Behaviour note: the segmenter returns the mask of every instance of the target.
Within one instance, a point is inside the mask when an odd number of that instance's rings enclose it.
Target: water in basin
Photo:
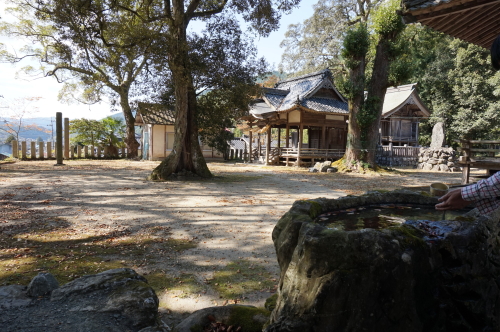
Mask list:
[[[329,228],[348,231],[352,231],[367,228],[380,229],[399,225],[408,220],[437,221],[444,220],[454,220],[470,210],[469,209],[455,210],[439,211],[435,210],[434,206],[411,204],[376,204],[372,205],[364,206],[342,210],[333,211],[322,214],[317,217],[315,221]]]

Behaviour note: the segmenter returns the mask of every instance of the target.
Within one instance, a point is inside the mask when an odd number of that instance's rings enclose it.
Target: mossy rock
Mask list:
[[[263,308],[258,308],[253,306],[239,305],[227,305],[229,306],[211,307],[196,311],[174,328],[173,332],[202,332],[204,328],[214,320],[225,324],[229,326],[232,325],[236,327],[241,325],[242,331],[249,332],[261,332],[270,315],[270,311]]]

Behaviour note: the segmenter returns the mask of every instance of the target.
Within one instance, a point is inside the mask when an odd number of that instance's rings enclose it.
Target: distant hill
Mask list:
[[[34,118],[28,118],[23,120],[23,125],[35,125],[43,130],[21,130],[20,135],[20,140],[35,140],[41,137],[43,141],[47,141],[52,140],[52,131],[55,140],[56,132],[56,128],[55,117],[38,117]],[[110,116],[116,119],[121,119],[125,124],[125,119],[122,112],[117,112]],[[1,130],[0,131],[0,143],[4,141],[9,135],[9,134]],[[5,128],[5,125],[0,123],[0,128]]]

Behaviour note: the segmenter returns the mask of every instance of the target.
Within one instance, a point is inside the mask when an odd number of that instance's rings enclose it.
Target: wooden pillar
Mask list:
[[[252,126],[250,126],[249,137],[249,158],[248,162],[251,163],[253,162],[253,145]]]
[[[18,141],[14,140],[11,142],[12,146],[12,157],[14,158],[18,158],[19,153],[18,149],[19,151]]]
[[[21,157],[24,161],[27,157],[27,150],[26,141],[22,141],[21,144]]]
[[[62,165],[63,163],[63,130],[62,113],[60,112],[56,112],[56,165]]]
[[[69,127],[69,118],[64,118],[64,157],[65,159],[69,159],[70,157],[70,146]]]
[[[286,138],[286,142],[285,147],[288,148],[289,148],[289,125],[287,122],[286,127],[286,134],[285,132]]]
[[[39,148],[39,157],[42,161],[43,160],[45,156],[44,149],[44,142],[38,142]]]
[[[300,160],[302,144],[303,136],[303,125],[301,122],[300,124],[298,136],[298,142],[297,159],[297,167],[300,167]]]
[[[31,146],[30,150],[31,148],[30,155],[32,160],[35,160],[36,158],[36,142],[34,141],[31,142]]]
[[[271,125],[268,129],[267,134],[266,152],[266,156],[265,163],[267,165],[269,165],[269,161],[271,144]]]
[[[261,134],[259,130],[258,137],[258,159],[260,162],[261,151],[262,153],[261,144]]]
[[[281,128],[278,128],[278,140],[277,144],[278,150],[281,146]]]
[[[322,126],[322,132],[320,148],[322,149],[326,149],[327,147],[325,143],[326,143],[326,126]]]

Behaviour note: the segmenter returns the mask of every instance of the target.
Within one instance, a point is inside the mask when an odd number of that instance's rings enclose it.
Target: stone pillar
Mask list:
[[[47,159],[52,159],[52,144],[51,142],[47,142]]]
[[[62,113],[60,112],[56,112],[56,165],[63,165],[63,132]]]
[[[27,158],[27,150],[26,141],[22,141],[24,142],[21,142],[21,157],[23,160]]]
[[[80,145],[77,145],[77,158],[80,159],[81,157],[81,155],[82,149]]]
[[[12,157],[14,158],[18,158],[19,153],[18,149],[19,151],[18,141],[15,140],[11,142],[12,146]]]
[[[84,146],[84,158],[89,158],[89,153],[88,149],[89,150],[88,146]]]
[[[90,147],[90,158],[93,158],[91,159],[95,158],[95,148],[92,144]]]
[[[44,142],[40,142],[38,143],[39,147],[39,159],[44,160],[45,158],[44,146]]]
[[[31,159],[34,160],[36,159],[36,143],[37,142],[33,141],[31,143],[31,152],[30,150]]]
[[[70,157],[70,148],[69,123],[69,118],[64,118],[64,157],[65,159],[69,159]]]

